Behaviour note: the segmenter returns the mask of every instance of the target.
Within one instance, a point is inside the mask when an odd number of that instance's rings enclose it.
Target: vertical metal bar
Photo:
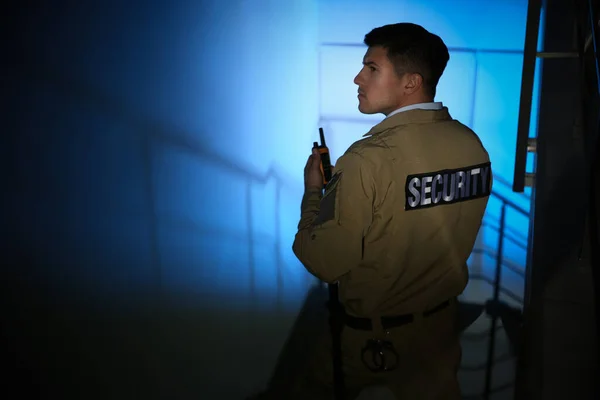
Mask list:
[[[503,248],[506,212],[506,203],[503,201],[500,215],[498,239],[496,259],[496,268],[494,282],[494,291],[493,298],[494,302],[498,302],[501,283],[501,275],[503,259]],[[495,340],[497,325],[497,316],[492,316],[490,336],[488,345],[488,349],[485,380],[484,399],[489,400],[492,388],[492,377],[494,361]]]
[[[495,279],[494,292],[494,301],[498,301],[501,283],[501,275],[503,259],[503,246],[505,230],[506,220],[506,210],[507,204],[503,202],[500,215],[499,227],[498,250],[497,248],[496,265]]]
[[[524,48],[519,116],[517,134],[513,188],[513,192],[523,192],[525,185],[525,179],[527,155],[527,143],[529,135],[530,122],[531,118],[531,110],[533,99],[533,90],[535,73],[537,49],[541,9],[542,0],[529,0]]]

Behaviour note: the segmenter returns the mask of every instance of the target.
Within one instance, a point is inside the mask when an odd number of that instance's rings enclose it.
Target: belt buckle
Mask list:
[[[362,350],[361,357],[364,365],[373,372],[382,372],[391,371],[397,368],[399,360],[399,356],[391,342],[385,340],[373,339],[368,339],[365,346]],[[370,362],[369,361],[369,357],[367,357],[369,353],[371,353]]]

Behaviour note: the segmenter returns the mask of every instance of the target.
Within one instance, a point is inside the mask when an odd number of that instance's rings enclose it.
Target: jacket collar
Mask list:
[[[438,110],[414,109],[401,112],[393,115],[385,119],[375,126],[367,133],[363,137],[374,135],[395,127],[411,124],[431,123],[432,122],[452,120],[447,107],[444,106],[442,109]]]

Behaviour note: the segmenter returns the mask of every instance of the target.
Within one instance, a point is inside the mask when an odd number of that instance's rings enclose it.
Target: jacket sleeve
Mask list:
[[[300,221],[293,245],[293,252],[309,272],[321,280],[331,284],[361,263],[363,256],[363,239],[372,222],[375,185],[371,166],[363,156],[354,152],[347,152],[337,162],[334,175],[327,186],[323,195],[318,191],[306,192],[302,200]]]

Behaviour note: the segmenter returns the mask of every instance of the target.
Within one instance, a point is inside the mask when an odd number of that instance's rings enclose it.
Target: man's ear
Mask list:
[[[423,78],[420,74],[416,73],[409,73],[407,74],[406,75],[406,83],[404,87],[406,93],[408,94],[412,94],[419,90],[422,87],[423,83]]]

